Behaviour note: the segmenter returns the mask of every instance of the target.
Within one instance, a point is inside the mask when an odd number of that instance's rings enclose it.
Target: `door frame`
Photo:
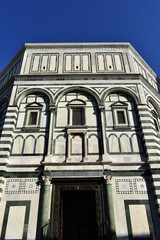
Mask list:
[[[60,240],[61,238],[61,230],[62,212],[61,199],[63,191],[95,191],[96,211],[97,226],[98,232],[98,240],[108,239],[106,237],[106,227],[107,229],[106,222],[106,218],[104,208],[104,202],[103,193],[104,195],[103,188],[103,181],[101,180],[82,180],[83,179],[79,180],[75,179],[73,180],[61,180],[51,183],[53,184],[52,191],[51,215],[51,219],[49,233],[49,239],[56,240]]]

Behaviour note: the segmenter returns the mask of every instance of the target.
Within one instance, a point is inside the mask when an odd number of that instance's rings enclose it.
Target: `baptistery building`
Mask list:
[[[158,77],[132,46],[128,43],[71,43],[37,44],[25,44],[25,45],[0,74],[0,239],[11,240],[19,239],[34,240],[44,239],[49,240],[149,240],[160,240],[160,121],[160,87]]]

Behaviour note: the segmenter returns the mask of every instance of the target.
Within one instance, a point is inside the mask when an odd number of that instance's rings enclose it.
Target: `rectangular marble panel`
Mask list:
[[[142,69],[142,74],[144,77],[145,79],[146,77],[146,73],[144,69]]]
[[[65,55],[65,70],[67,71],[71,71],[72,69],[72,62],[71,55],[67,55],[66,57]]]
[[[5,239],[23,239],[24,220],[25,218],[26,206],[14,206],[10,207],[8,218],[6,230],[5,237]]]
[[[114,56],[115,60],[115,64],[117,72],[118,71],[122,71],[123,70],[122,67],[122,61],[119,54],[115,54]]]
[[[146,211],[145,205],[130,205],[129,208],[131,223],[132,232],[133,238],[146,239],[150,239],[150,233],[148,221]]]
[[[60,136],[59,138],[55,140],[55,153],[58,154],[65,154],[66,144],[66,138],[65,140],[64,136]]]
[[[72,154],[82,154],[82,137],[78,135],[76,136],[72,136]]]
[[[98,144],[98,140],[97,136],[93,135],[91,135],[88,139],[88,152],[91,153],[98,153],[99,151]]]
[[[106,117],[106,122],[107,126],[112,127],[113,127],[113,119],[112,112],[110,111],[106,111],[106,115],[105,113]]]
[[[84,71],[88,71],[89,69],[89,56],[87,55],[83,55],[82,58],[82,70]]]
[[[138,65],[140,75],[141,73],[142,75],[142,69],[140,65]]]
[[[27,55],[26,60],[25,66],[24,69],[24,73],[29,73],[30,64],[31,60],[31,56],[29,55]]]
[[[79,71],[80,69],[80,55],[75,55],[74,58],[74,71]]]
[[[106,63],[108,71],[113,71],[113,66],[112,55],[108,55],[107,53],[106,58]]]
[[[40,55],[34,55],[32,66],[32,69],[31,70],[36,72],[36,71],[40,70],[39,69]]]
[[[43,55],[42,58],[41,67],[41,71],[47,71],[47,67],[48,59],[49,56],[47,55]]]
[[[135,69],[136,73],[139,73],[138,63],[135,61]]]
[[[49,71],[56,71],[57,60],[57,56],[55,55],[51,55],[50,58]]]
[[[104,61],[104,57],[102,53],[100,56],[100,53],[97,57],[98,63],[98,70],[100,71],[104,71],[105,70]]]
[[[68,111],[66,108],[58,108],[57,111],[57,119],[56,126],[58,127],[62,126],[60,127],[64,126],[63,127],[67,125],[67,121]]]
[[[97,121],[96,114],[97,114],[96,110],[91,107],[92,108],[86,108],[86,124],[89,126],[97,126]]]
[[[21,113],[23,112],[19,113],[19,117],[18,118],[16,127],[21,128],[24,126],[25,112]]]

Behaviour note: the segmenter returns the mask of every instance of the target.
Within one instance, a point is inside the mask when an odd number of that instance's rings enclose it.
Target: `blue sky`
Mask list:
[[[133,46],[156,73],[160,78],[160,0],[76,0],[21,0],[6,0],[0,2],[0,73],[13,57],[25,43],[38,42],[130,42]]]

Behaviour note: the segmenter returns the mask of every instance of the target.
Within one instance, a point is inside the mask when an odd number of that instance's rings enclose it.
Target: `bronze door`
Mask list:
[[[53,198],[52,196],[53,202],[51,212],[51,221],[49,235],[50,235],[49,239],[54,240],[99,240],[106,239],[106,229],[102,196],[102,188],[101,184],[79,184],[81,183],[73,184],[61,184],[56,183],[53,188]]]
[[[89,240],[87,239],[97,240],[98,238],[97,232],[96,211],[95,192],[93,191],[64,191],[63,193],[62,191],[61,202],[61,224],[60,229],[61,227],[61,240]]]

